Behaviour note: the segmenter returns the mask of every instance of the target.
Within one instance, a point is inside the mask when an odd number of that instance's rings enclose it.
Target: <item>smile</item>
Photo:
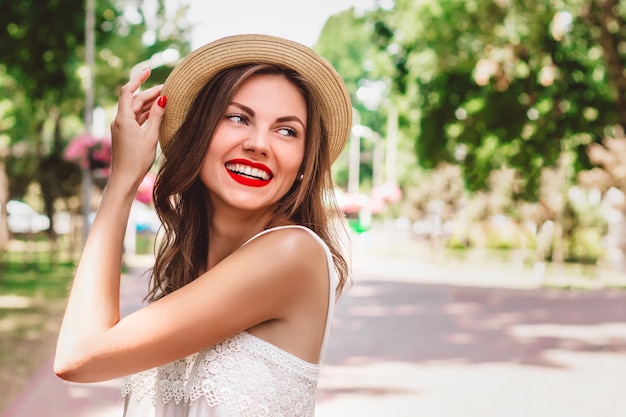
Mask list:
[[[225,167],[229,175],[238,183],[249,186],[260,187],[268,184],[272,177],[271,171],[266,167],[259,165],[251,165],[251,163],[247,161],[230,161],[225,164]]]

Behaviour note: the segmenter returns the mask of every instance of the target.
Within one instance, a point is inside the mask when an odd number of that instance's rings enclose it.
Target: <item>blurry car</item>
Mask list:
[[[6,207],[8,225],[10,233],[38,233],[49,229],[50,225],[50,219],[46,216],[39,213],[26,203],[18,200],[11,200],[7,202]]]

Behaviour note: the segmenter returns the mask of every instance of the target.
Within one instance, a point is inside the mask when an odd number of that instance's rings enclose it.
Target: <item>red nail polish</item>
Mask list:
[[[161,96],[158,98],[157,105],[160,106],[161,108],[165,108],[167,101],[167,100],[166,96]]]

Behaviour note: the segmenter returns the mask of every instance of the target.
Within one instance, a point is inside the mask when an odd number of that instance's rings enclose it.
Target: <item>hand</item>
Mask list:
[[[133,77],[121,89],[117,114],[111,125],[112,143],[112,157],[110,182],[115,179],[122,179],[129,182],[135,186],[139,184],[154,162],[158,138],[159,128],[162,118],[166,101],[165,97],[159,97],[163,85],[156,86],[139,93],[135,94],[140,85],[148,79],[151,73],[150,69],[145,69]]]

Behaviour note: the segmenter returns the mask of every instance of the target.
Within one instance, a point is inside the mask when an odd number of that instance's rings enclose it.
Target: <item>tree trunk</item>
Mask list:
[[[8,214],[6,209],[6,205],[8,201],[9,195],[9,184],[8,177],[5,171],[5,165],[3,161],[0,161],[0,250],[4,251],[6,249],[9,239]]]
[[[8,214],[6,207],[9,196],[9,184],[8,177],[6,174],[4,161],[0,159],[0,272],[1,272],[4,267],[4,255],[7,249],[10,236],[8,225]],[[0,273],[0,283],[2,274]]]

